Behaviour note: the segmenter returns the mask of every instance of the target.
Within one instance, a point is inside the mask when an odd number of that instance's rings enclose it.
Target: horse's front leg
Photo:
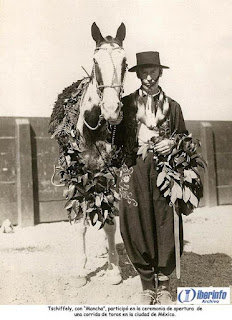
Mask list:
[[[122,279],[119,266],[119,257],[117,252],[115,240],[116,226],[116,221],[117,220],[113,219],[114,224],[112,225],[105,223],[104,228],[108,242],[108,262],[107,279],[108,277],[110,283],[113,284],[119,284],[122,280]]]
[[[86,267],[87,260],[86,249],[86,235],[87,227],[85,221],[81,221],[75,224],[74,223],[75,232],[76,230],[77,250],[77,265],[76,263],[77,269],[77,287],[80,287],[85,285],[87,281],[87,271],[85,267]]]

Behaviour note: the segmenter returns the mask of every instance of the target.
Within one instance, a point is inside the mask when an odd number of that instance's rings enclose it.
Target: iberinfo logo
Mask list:
[[[192,288],[182,287],[181,288],[177,288],[177,303],[180,304],[230,304],[230,288],[214,287],[196,287]]]

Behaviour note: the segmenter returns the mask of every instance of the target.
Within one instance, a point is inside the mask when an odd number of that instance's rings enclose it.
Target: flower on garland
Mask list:
[[[174,141],[174,146],[170,154],[166,156],[160,154],[154,151],[154,146],[164,138],[161,137],[153,138],[147,143],[142,145],[139,149],[137,154],[142,156],[145,161],[148,152],[153,152],[153,156],[156,166],[158,174],[157,179],[157,185],[163,195],[169,202],[170,206],[173,206],[178,200],[179,207],[183,214],[189,214],[199,205],[199,201],[203,195],[203,186],[201,181],[199,168],[206,168],[206,161],[197,153],[197,149],[200,145],[199,140],[193,141],[192,135],[181,134],[177,134],[170,138]]]

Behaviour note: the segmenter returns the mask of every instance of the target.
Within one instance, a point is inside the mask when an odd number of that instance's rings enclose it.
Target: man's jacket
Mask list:
[[[123,113],[123,119],[121,123],[117,127],[115,140],[115,144],[119,147],[122,147],[123,155],[123,162],[129,167],[135,164],[137,155],[138,144],[137,137],[138,125],[138,121],[136,116],[138,109],[137,104],[137,100],[139,96],[139,90],[134,91],[136,92],[124,97],[122,100],[123,105],[122,109]],[[169,111],[166,118],[169,118],[170,134],[188,133],[186,129],[182,111],[180,106],[177,102],[172,99],[168,97],[169,107]]]

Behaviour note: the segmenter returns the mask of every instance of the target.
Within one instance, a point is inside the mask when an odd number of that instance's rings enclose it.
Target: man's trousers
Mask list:
[[[136,165],[128,169],[128,173],[124,170],[119,182],[119,189],[122,197],[119,208],[120,224],[120,230],[128,256],[141,278],[143,289],[150,289],[154,288],[154,280],[155,274],[161,273],[165,275],[170,275],[175,268],[174,220],[173,208],[168,203],[167,199],[162,196],[157,185],[157,173],[152,155],[149,153],[145,161],[139,156]],[[182,220],[180,216],[179,222],[180,232],[180,242],[181,254],[183,250],[183,231]]]

